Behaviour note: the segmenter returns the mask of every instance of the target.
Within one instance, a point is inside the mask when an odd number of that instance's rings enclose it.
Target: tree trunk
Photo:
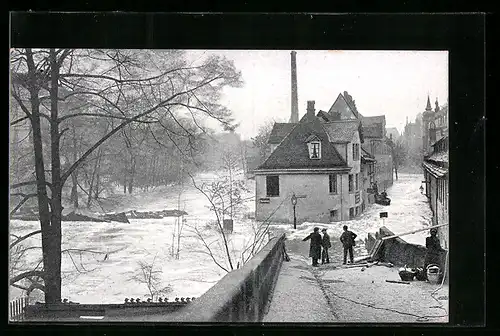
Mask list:
[[[72,182],[71,197],[71,201],[73,204],[75,210],[79,207],[78,196],[78,170],[76,170],[71,174]],[[73,125],[73,162],[76,162],[78,156],[77,149],[77,141],[75,128]]]
[[[126,194],[127,190],[127,177],[126,170],[124,171],[123,184],[123,193]]]
[[[60,159],[60,138],[58,116],[58,91],[59,69],[57,62],[55,49],[50,49],[50,66],[51,72],[50,76],[51,80],[50,88],[51,104],[50,126],[51,140],[51,164],[52,186],[51,209],[51,215],[50,236],[47,240],[48,249],[44,249],[44,255],[47,255],[44,259],[44,269],[46,273],[46,278],[45,285],[46,289],[45,298],[46,303],[57,303],[61,302],[61,243],[62,233],[61,226],[62,204],[62,189]]]
[[[128,189],[128,193],[131,194],[133,193],[134,181],[136,165],[136,162],[134,157],[132,157],[132,161],[130,173],[129,180]]]
[[[91,178],[89,185],[88,199],[87,203],[87,207],[90,208],[92,199],[93,192],[95,188],[94,187],[94,183],[101,155],[101,148],[99,148],[94,166],[92,173]]]

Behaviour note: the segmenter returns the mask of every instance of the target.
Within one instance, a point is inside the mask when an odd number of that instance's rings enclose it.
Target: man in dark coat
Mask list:
[[[343,245],[344,251],[343,263],[345,266],[347,259],[347,253],[349,253],[349,256],[351,264],[354,262],[353,251],[353,247],[355,244],[355,239],[357,236],[356,234],[348,230],[348,226],[344,224],[343,229],[344,231],[341,236],[340,239]]]
[[[320,259],[321,255],[321,246],[322,238],[320,234],[319,233],[319,228],[315,227],[313,232],[303,239],[303,241],[311,240],[310,245],[310,250],[309,255],[312,259],[312,266],[316,267],[319,266],[318,263],[318,259]]]
[[[329,258],[328,250],[331,246],[330,237],[327,233],[327,229],[323,227],[322,231],[323,235],[322,240],[322,257],[321,255],[322,264],[326,263],[330,263]]]
[[[424,271],[426,271],[428,265],[434,264],[441,267],[440,252],[444,251],[441,246],[439,239],[437,236],[437,228],[432,228],[430,231],[430,237],[426,237],[426,249],[427,247],[424,266]]]

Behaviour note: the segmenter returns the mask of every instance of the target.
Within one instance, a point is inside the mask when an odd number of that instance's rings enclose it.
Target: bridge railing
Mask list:
[[[242,267],[229,273],[225,276],[204,294],[188,306],[175,313],[169,320],[177,322],[257,322],[262,320],[268,305],[282,263],[285,240],[285,234],[270,240],[266,246]]]

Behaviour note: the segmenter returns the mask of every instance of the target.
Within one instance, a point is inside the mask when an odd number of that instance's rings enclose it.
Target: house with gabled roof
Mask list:
[[[363,116],[357,109],[355,102],[352,97],[346,90],[344,93],[339,93],[335,101],[330,108],[328,112],[321,111],[320,117],[325,121],[337,119],[346,120],[360,120],[362,127],[362,133],[364,138],[363,149],[375,158],[376,162],[375,167],[375,181],[377,182],[379,189],[384,190],[393,184],[393,161],[389,138],[386,135],[386,121],[384,115],[378,116]]]
[[[363,211],[365,201],[361,172],[362,158],[361,149],[362,137],[360,120],[353,119],[326,121],[319,116],[323,110],[315,116],[314,101],[308,101],[307,112],[298,123],[291,123],[287,126],[279,125],[273,128],[269,141],[275,148],[263,163],[254,171],[256,184],[256,219],[260,221],[269,220],[287,222],[293,222],[294,214],[292,196],[296,196],[296,218],[299,223],[306,221],[319,222],[341,221],[351,219]],[[283,137],[285,127],[291,130]],[[374,161],[367,152],[366,159]]]

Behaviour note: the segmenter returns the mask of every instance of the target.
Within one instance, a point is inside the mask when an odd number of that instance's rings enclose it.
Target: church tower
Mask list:
[[[431,146],[430,148],[431,138],[430,140],[431,134],[431,127],[433,123],[434,113],[431,106],[430,99],[429,95],[428,94],[427,100],[427,104],[425,110],[422,115],[422,133],[423,137],[422,142],[422,148],[424,155],[426,155],[430,152]]]

